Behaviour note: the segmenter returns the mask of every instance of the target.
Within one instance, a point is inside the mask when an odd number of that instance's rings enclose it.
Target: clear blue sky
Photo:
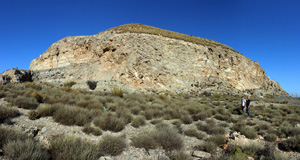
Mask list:
[[[253,60],[258,62],[270,78],[279,82],[284,89],[289,93],[300,93],[300,0],[184,0],[84,0],[80,1],[76,0],[0,0],[0,73],[8,69],[16,67],[24,69],[28,69],[31,61],[47,50],[50,45],[66,36],[91,35],[119,25],[131,23],[140,23],[178,32],[182,33],[214,40],[229,46]]]

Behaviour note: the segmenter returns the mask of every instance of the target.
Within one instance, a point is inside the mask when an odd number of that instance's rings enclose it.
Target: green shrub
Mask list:
[[[68,81],[70,82],[66,82],[62,85],[65,87],[71,87],[77,83],[74,81]]]
[[[246,136],[247,138],[254,139],[257,137],[256,131],[251,127],[245,127],[241,129],[241,134]]]
[[[239,147],[236,147],[234,151],[233,159],[236,160],[243,160],[248,159],[248,156],[244,153],[242,151]]]
[[[111,90],[112,95],[114,96],[123,97],[123,89],[120,87],[112,87]]]
[[[131,123],[132,126],[136,128],[137,128],[145,124],[145,117],[143,116],[137,116],[136,119],[135,117]]]
[[[17,160],[23,160],[27,159],[34,160],[39,160],[41,159],[46,160],[50,158],[49,154],[48,153],[42,146],[42,145],[35,141],[31,139],[28,139],[24,140],[19,140],[11,141],[6,144],[3,149],[4,153],[4,155],[12,159]]]
[[[87,134],[92,134],[96,136],[98,136],[102,134],[102,133],[101,129],[87,125],[85,125],[82,130],[84,132]]]
[[[222,95],[220,94],[214,94],[213,97],[218,99],[222,98]]]
[[[30,109],[36,109],[38,105],[38,103],[36,99],[32,97],[27,97],[19,96],[14,100],[13,104],[19,107],[19,108]]]
[[[185,129],[184,134],[191,137],[195,137],[199,139],[203,139],[206,135],[202,132],[197,131],[195,128],[190,128],[186,130]]]
[[[99,127],[103,130],[108,130],[116,132],[122,131],[125,126],[125,124],[122,119],[118,118],[117,115],[109,112],[104,114],[100,117],[95,118],[93,121],[94,124]]]
[[[57,122],[66,125],[75,125],[82,126],[86,124],[91,121],[91,114],[89,110],[87,109],[81,108],[74,106],[63,105],[57,109],[53,116],[53,119]]]
[[[95,81],[89,81],[91,80],[87,81],[87,84],[91,90],[95,90],[95,89],[97,86],[97,82]]]
[[[97,145],[85,140],[67,135],[61,135],[55,137],[50,141],[51,145],[51,154],[53,158],[53,159],[62,160],[68,159],[69,160],[79,160],[77,159],[84,160],[98,160],[101,155],[101,153],[98,146]]]
[[[219,146],[220,145],[226,144],[226,137],[223,135],[212,135],[214,136],[210,136],[208,141],[214,142],[215,144]]]
[[[39,118],[40,118],[40,116],[38,112],[34,110],[31,110],[30,112],[29,110],[28,117],[30,120],[35,120]]]
[[[253,157],[254,157],[255,154],[257,154],[257,152],[263,149],[263,146],[258,142],[251,142],[243,146],[242,147],[243,153],[244,153]]]
[[[14,108],[2,106],[0,106],[0,124],[11,118],[19,116],[20,114],[18,110]]]
[[[264,137],[265,140],[270,142],[274,142],[278,139],[277,138],[276,134],[272,133],[268,133],[270,134],[266,134]]]
[[[102,155],[110,155],[115,156],[121,154],[126,147],[126,144],[125,139],[119,136],[105,135],[104,135],[100,141],[99,144],[99,148]]]
[[[146,131],[148,132],[143,132],[138,134],[135,136],[131,138],[132,144],[135,147],[139,148],[143,148],[148,152],[149,149],[154,149],[158,147],[158,145],[155,139],[154,140],[154,136],[155,132],[153,131]]]

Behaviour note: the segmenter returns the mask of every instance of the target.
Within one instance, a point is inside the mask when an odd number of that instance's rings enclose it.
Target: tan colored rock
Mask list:
[[[207,159],[211,157],[211,154],[203,151],[201,151],[195,150],[197,151],[193,151],[192,156],[199,158],[206,158]]]
[[[136,89],[148,89],[167,90],[181,92],[185,91],[192,92],[219,90],[225,93],[236,89],[241,91],[246,90],[258,90],[256,94],[261,94],[265,93],[272,94],[287,94],[277,82],[271,80],[267,77],[265,72],[258,63],[253,61],[230,48],[223,45],[209,44],[198,44],[178,39],[170,38],[164,36],[141,33],[124,32],[120,33],[113,29],[90,36],[84,36],[66,37],[52,44],[47,51],[38,58],[33,60],[30,65],[30,70],[34,71],[34,80],[43,81],[61,82],[73,80],[79,82],[90,80],[99,81],[118,81]]]

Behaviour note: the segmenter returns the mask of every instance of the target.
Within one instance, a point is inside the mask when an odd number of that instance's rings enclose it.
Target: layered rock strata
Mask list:
[[[190,42],[181,39],[146,33],[122,32],[115,29],[111,29],[95,35],[89,36],[84,36],[66,37],[52,44],[49,49],[38,58],[33,60],[30,65],[30,70],[34,72],[34,79],[41,81],[50,81],[57,82],[74,81],[83,82],[88,80],[101,81],[118,81],[136,89],[153,89],[174,91],[201,92],[208,90],[220,90],[227,92],[226,90],[236,91],[251,90],[261,90],[265,93],[272,94],[287,94],[280,86],[277,82],[271,80],[267,77],[265,72],[258,63],[253,61],[234,50],[228,47],[215,42],[214,45],[208,45]],[[133,25],[128,27],[136,27]]]

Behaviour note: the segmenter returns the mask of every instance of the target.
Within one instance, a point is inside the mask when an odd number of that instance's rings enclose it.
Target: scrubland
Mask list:
[[[141,94],[143,93],[126,93],[120,88],[113,88],[108,93],[70,89],[74,82],[66,83],[60,87],[47,83],[26,82],[21,84],[0,85],[0,97],[9,102],[9,106],[0,106],[0,147],[3,151],[4,156],[13,159],[98,159],[103,155],[118,156],[129,146],[146,149],[147,154],[150,150],[162,148],[170,159],[189,159],[192,155],[185,149],[185,136],[194,138],[193,150],[201,150],[212,154],[211,159],[242,159],[249,157],[256,159],[263,157],[267,159],[285,159],[289,157],[283,152],[300,152],[300,111],[299,100],[291,98],[279,100],[272,96],[268,96],[264,98],[251,97],[253,103],[250,119],[240,109],[240,95],[218,95],[194,97],[186,95],[167,92]],[[83,132],[97,136],[102,136],[101,140],[95,143],[72,135],[58,135],[50,141],[51,147],[47,148],[40,142],[27,135],[20,130],[9,128],[13,125],[12,118],[20,116],[18,108],[29,110],[28,118],[34,120],[44,117],[52,117],[54,121],[60,124],[70,126],[81,126]],[[263,138],[264,143],[252,143],[241,146],[228,144],[226,148],[221,147],[228,142],[226,135],[238,132],[249,139]],[[108,133],[120,133],[127,125],[136,128],[148,126],[152,127],[134,135],[113,135]],[[288,102],[292,100],[292,105]]]

